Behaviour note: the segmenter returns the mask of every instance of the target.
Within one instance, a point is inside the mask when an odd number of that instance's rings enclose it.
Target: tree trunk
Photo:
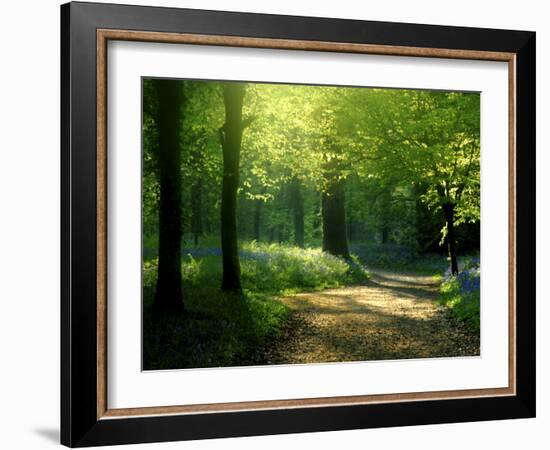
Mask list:
[[[352,212],[352,208],[350,208],[349,200],[348,202],[348,207],[346,208],[347,218],[347,234],[348,240],[349,242],[353,242],[355,238],[354,227],[355,224]],[[348,201],[350,196],[351,195],[348,195]]]
[[[259,199],[255,200],[254,219],[254,240],[259,242],[261,237],[261,220],[262,212],[264,201]],[[267,189],[264,185],[261,190],[262,197],[266,192]]]
[[[242,119],[242,110],[245,88],[244,84],[234,83],[226,83],[223,88],[223,92],[225,111],[225,123],[220,130],[220,138],[222,146],[224,163],[223,170],[221,211],[221,238],[223,273],[221,290],[238,294],[242,293],[240,277],[240,266],[238,248],[236,211],[237,205],[237,191],[239,180],[239,168],[242,134],[245,126]]]
[[[322,209],[321,205],[322,201],[322,194],[320,197],[316,192],[316,197],[315,204],[313,212],[313,220],[312,224],[313,232],[313,238],[320,238],[322,233],[321,234],[322,228],[322,222],[321,218],[322,214]]]
[[[261,217],[261,213],[263,205],[263,201],[261,200],[255,200],[254,221],[254,240],[258,242],[260,241],[260,237]]]
[[[345,195],[344,184],[344,180],[332,180],[326,190],[322,195],[323,242],[323,250],[334,255],[348,259],[350,258],[346,232]]]
[[[347,194],[346,201],[346,211],[347,231],[347,235],[348,243],[353,242],[357,237],[357,217],[355,216],[355,212],[352,201],[353,189],[349,189]]]
[[[294,233],[294,237],[295,245],[304,249],[305,244],[304,221],[304,202],[300,182],[298,179],[294,178],[291,183],[290,188],[291,207],[293,211]]]
[[[415,204],[415,239],[420,253],[431,252],[440,252],[441,248],[439,244],[441,228],[442,226],[440,217],[438,215],[434,216],[432,211],[428,207],[420,198],[428,191],[426,186],[422,184],[415,184],[413,192],[416,199]],[[444,192],[440,192],[440,196],[444,196]]]
[[[277,239],[279,244],[281,244],[282,243],[284,239],[283,234],[283,228],[281,224],[278,224],[277,227],[277,234],[278,238]]]
[[[389,239],[389,230],[387,226],[385,224],[382,228],[381,233],[381,243],[383,244],[387,244]]]
[[[183,98],[182,84],[176,81],[164,80],[154,80],[158,98],[159,168],[160,199],[159,204],[159,255],[157,283],[154,301],[154,311],[161,313],[179,313],[183,311],[183,297],[181,281],[181,246],[182,232],[181,209],[181,185],[179,133],[180,129],[180,115]]]
[[[456,248],[456,241],[454,227],[454,204],[450,203],[446,203],[443,205],[443,209],[445,216],[447,232],[447,236],[448,250],[451,261],[451,271],[453,275],[457,276],[459,271],[458,268]]]
[[[194,238],[194,244],[197,248],[199,241],[199,237],[203,235],[202,214],[202,189],[203,187],[202,178],[199,172],[198,179],[195,183],[191,189],[191,230],[193,234]]]

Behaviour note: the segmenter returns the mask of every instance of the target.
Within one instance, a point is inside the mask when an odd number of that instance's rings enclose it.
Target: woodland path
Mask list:
[[[267,354],[268,364],[304,363],[416,358],[462,356],[479,355],[479,338],[471,334],[463,324],[450,317],[447,309],[436,302],[439,284],[432,276],[377,270],[372,272],[372,277],[366,285],[332,289],[319,292],[298,294],[281,298],[283,302],[292,308],[290,318],[281,336]]]

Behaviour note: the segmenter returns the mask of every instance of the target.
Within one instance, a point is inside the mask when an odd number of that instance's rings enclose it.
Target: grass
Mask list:
[[[150,370],[201,367],[216,367],[261,364],[261,348],[272,338],[276,336],[288,313],[288,307],[264,295],[254,295],[248,294],[244,296],[225,295],[215,287],[199,287],[186,290],[186,314],[181,317],[167,317],[155,318],[151,312],[150,304],[153,290],[149,288],[147,292],[143,327],[144,331],[144,370]]]
[[[457,318],[464,321],[473,332],[479,333],[479,257],[461,258],[459,264],[462,271],[460,277],[451,277],[448,273],[441,275],[449,265],[444,255],[419,255],[409,249],[393,245],[367,244],[353,245],[351,249],[354,255],[349,262],[323,252],[318,248],[301,249],[290,245],[245,242],[240,246],[241,279],[244,293],[241,297],[220,292],[222,270],[220,245],[206,240],[198,247],[184,248],[182,260],[182,278],[186,315],[179,317],[154,318],[151,311],[156,280],[157,260],[155,253],[146,253],[143,268],[144,321],[144,370],[239,366],[268,364],[270,344],[281,335],[291,311],[288,306],[279,301],[279,297],[300,292],[311,292],[365,283],[369,276],[365,266],[443,277],[439,299],[440,303],[449,307]]]
[[[244,292],[243,296],[228,295],[220,292],[222,270],[220,253],[215,249],[185,254],[182,263],[182,279],[186,312],[184,316],[154,318],[151,309],[156,281],[157,259],[152,257],[144,262],[143,273],[144,315],[144,370],[202,367],[214,367],[265,364],[263,348],[273,339],[277,337],[289,313],[289,308],[277,300],[276,296],[305,291],[311,291],[362,283],[368,279],[368,273],[355,257],[349,262],[324,253],[319,249],[302,249],[288,245],[249,242],[243,244],[241,250],[241,278]]]
[[[241,259],[242,280],[245,289],[256,292],[267,292],[273,294],[289,294],[306,291],[314,291],[362,283],[369,279],[368,273],[355,256],[350,262],[323,252],[319,249],[305,249],[283,244],[265,244],[252,241],[243,245]]]
[[[480,276],[479,267],[475,268],[467,268],[460,273],[458,277],[449,277],[445,279],[441,285],[439,297],[439,302],[444,305],[450,308],[452,312],[456,317],[464,322],[472,332],[479,334],[480,330],[480,283],[479,285]]]

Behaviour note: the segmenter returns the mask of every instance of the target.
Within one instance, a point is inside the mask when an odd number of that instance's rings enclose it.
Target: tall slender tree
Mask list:
[[[158,150],[159,181],[160,189],[159,214],[159,258],[157,283],[154,301],[154,310],[159,313],[180,313],[184,310],[181,274],[181,241],[182,237],[181,198],[180,146],[179,137],[181,122],[181,114],[183,99],[183,83],[171,80],[155,79],[154,83],[158,99],[158,111],[157,116],[159,143]]]
[[[191,231],[193,235],[195,248],[199,243],[199,239],[203,234],[203,201],[204,180],[203,167],[205,158],[206,138],[206,132],[204,127],[199,127],[197,131],[193,135],[193,150],[191,151],[192,159],[191,165],[194,173],[194,180],[192,183],[190,192],[191,196]]]
[[[241,146],[243,132],[251,119],[243,120],[243,102],[245,94],[245,84],[239,83],[224,83],[223,88],[223,94],[225,110],[225,124],[220,128],[219,133],[223,154],[223,171],[221,213],[221,238],[223,273],[221,287],[223,291],[241,294],[242,290],[240,276],[240,264],[238,251],[237,222],[236,210],[237,206],[237,191],[239,183],[239,169]]]
[[[293,177],[290,183],[289,189],[291,208],[293,213],[294,235],[294,242],[296,246],[304,248],[305,244],[304,206],[304,200],[301,183],[297,177]]]
[[[255,241],[259,242],[261,239],[262,212],[264,204],[264,200],[262,198],[254,199],[254,214],[253,233],[253,237]],[[264,186],[262,187],[261,196],[265,195],[266,191],[266,187]]]
[[[451,273],[454,275],[458,275],[458,265],[456,247],[456,240],[454,228],[454,224],[455,220],[454,215],[454,209],[455,205],[450,202],[442,204],[442,208],[445,216],[447,236],[446,237],[448,247],[448,251],[450,256],[451,262]]]

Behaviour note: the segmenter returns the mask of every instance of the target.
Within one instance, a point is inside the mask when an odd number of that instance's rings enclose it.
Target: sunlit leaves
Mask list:
[[[281,209],[278,205],[290,180],[297,180],[314,196],[325,190],[330,182],[345,180],[354,189],[353,214],[364,218],[377,226],[388,217],[394,217],[401,228],[409,221],[412,200],[420,199],[435,215],[445,201],[456,205],[456,225],[479,220],[480,175],[480,94],[418,90],[248,83],[243,108],[243,118],[254,118],[242,135],[239,194],[243,198],[272,205],[274,211]],[[206,203],[214,205],[219,201],[221,176],[223,164],[219,133],[224,120],[223,101],[220,82],[187,80],[181,83],[185,94],[185,109],[182,113],[182,179],[189,184],[199,176],[204,178]],[[144,174],[150,185],[144,195],[144,211],[152,211],[158,195],[155,185],[155,96],[150,94],[150,83],[145,79],[143,122]],[[212,212],[211,223],[217,222],[217,216]]]

